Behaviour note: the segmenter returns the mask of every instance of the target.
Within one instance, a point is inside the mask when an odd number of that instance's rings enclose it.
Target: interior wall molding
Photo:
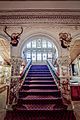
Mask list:
[[[58,8],[54,9],[55,8],[51,9],[53,8],[49,9],[21,9],[17,8],[19,9],[6,9],[0,10],[0,14],[2,12],[80,12],[80,9],[68,9],[70,8],[66,9],[58,9],[60,8],[56,9]]]
[[[71,25],[80,25],[80,10],[65,10],[67,9],[61,10],[56,10],[52,9],[54,10],[46,9],[47,10],[40,9],[36,10],[38,9],[29,10],[29,9],[27,10],[23,9],[25,10],[21,10],[17,9],[19,10],[6,10],[0,11],[0,25],[9,24],[15,24],[13,25],[18,24],[16,25],[21,24],[36,23],[51,23],[56,24]]]

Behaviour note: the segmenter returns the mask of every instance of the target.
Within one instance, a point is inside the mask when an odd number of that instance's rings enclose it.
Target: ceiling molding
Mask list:
[[[11,9],[7,10],[9,9],[0,10],[0,14],[2,11],[2,13],[7,12],[80,12],[80,9],[63,9],[57,8],[59,9],[55,8],[57,9]]]
[[[13,25],[17,24],[17,25],[21,24],[36,23],[51,23],[56,24],[71,25],[80,25],[80,10],[72,10],[68,11],[70,10],[67,11],[66,9],[62,10],[63,9],[59,10],[56,10],[52,9],[54,10],[50,9],[52,10],[47,9],[43,10],[45,9],[37,9],[39,10],[35,9],[31,10],[27,9],[21,10],[17,9],[19,10],[8,10],[0,11],[0,25],[9,24],[7,25],[13,24],[11,25],[15,24]]]

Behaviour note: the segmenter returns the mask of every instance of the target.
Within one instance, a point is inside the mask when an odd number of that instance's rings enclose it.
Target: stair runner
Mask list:
[[[21,111],[49,111],[58,110],[62,110],[66,109],[66,106],[64,105],[63,104],[61,96],[61,93],[56,84],[53,78],[47,65],[32,65],[27,75],[23,85],[20,91],[19,92],[19,96],[18,103],[16,109],[16,110]]]
[[[61,94],[61,93],[58,88],[47,66],[45,65],[32,65],[30,69],[22,87],[19,92],[19,97],[17,105],[13,107],[13,111],[7,111],[6,115],[4,120],[76,120],[76,119],[72,110],[66,110],[66,106],[64,106],[62,101]]]

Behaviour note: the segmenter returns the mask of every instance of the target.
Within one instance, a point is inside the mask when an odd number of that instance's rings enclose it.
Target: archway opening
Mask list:
[[[34,36],[30,38],[27,40],[26,41],[23,47],[22,52],[22,58],[28,62],[30,60],[32,60],[32,62],[43,62],[47,60],[51,60],[49,61],[54,62],[58,57],[58,50],[56,46],[49,37],[41,35],[38,35]]]

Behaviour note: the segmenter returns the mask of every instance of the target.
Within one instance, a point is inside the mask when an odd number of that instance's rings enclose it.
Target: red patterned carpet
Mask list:
[[[76,120],[75,115],[74,117],[73,111],[63,111],[59,110],[61,111],[56,111],[50,112],[52,111],[44,112],[38,112],[40,111],[34,112],[29,113],[31,112],[12,112],[8,111],[6,114],[6,116],[4,120]]]

